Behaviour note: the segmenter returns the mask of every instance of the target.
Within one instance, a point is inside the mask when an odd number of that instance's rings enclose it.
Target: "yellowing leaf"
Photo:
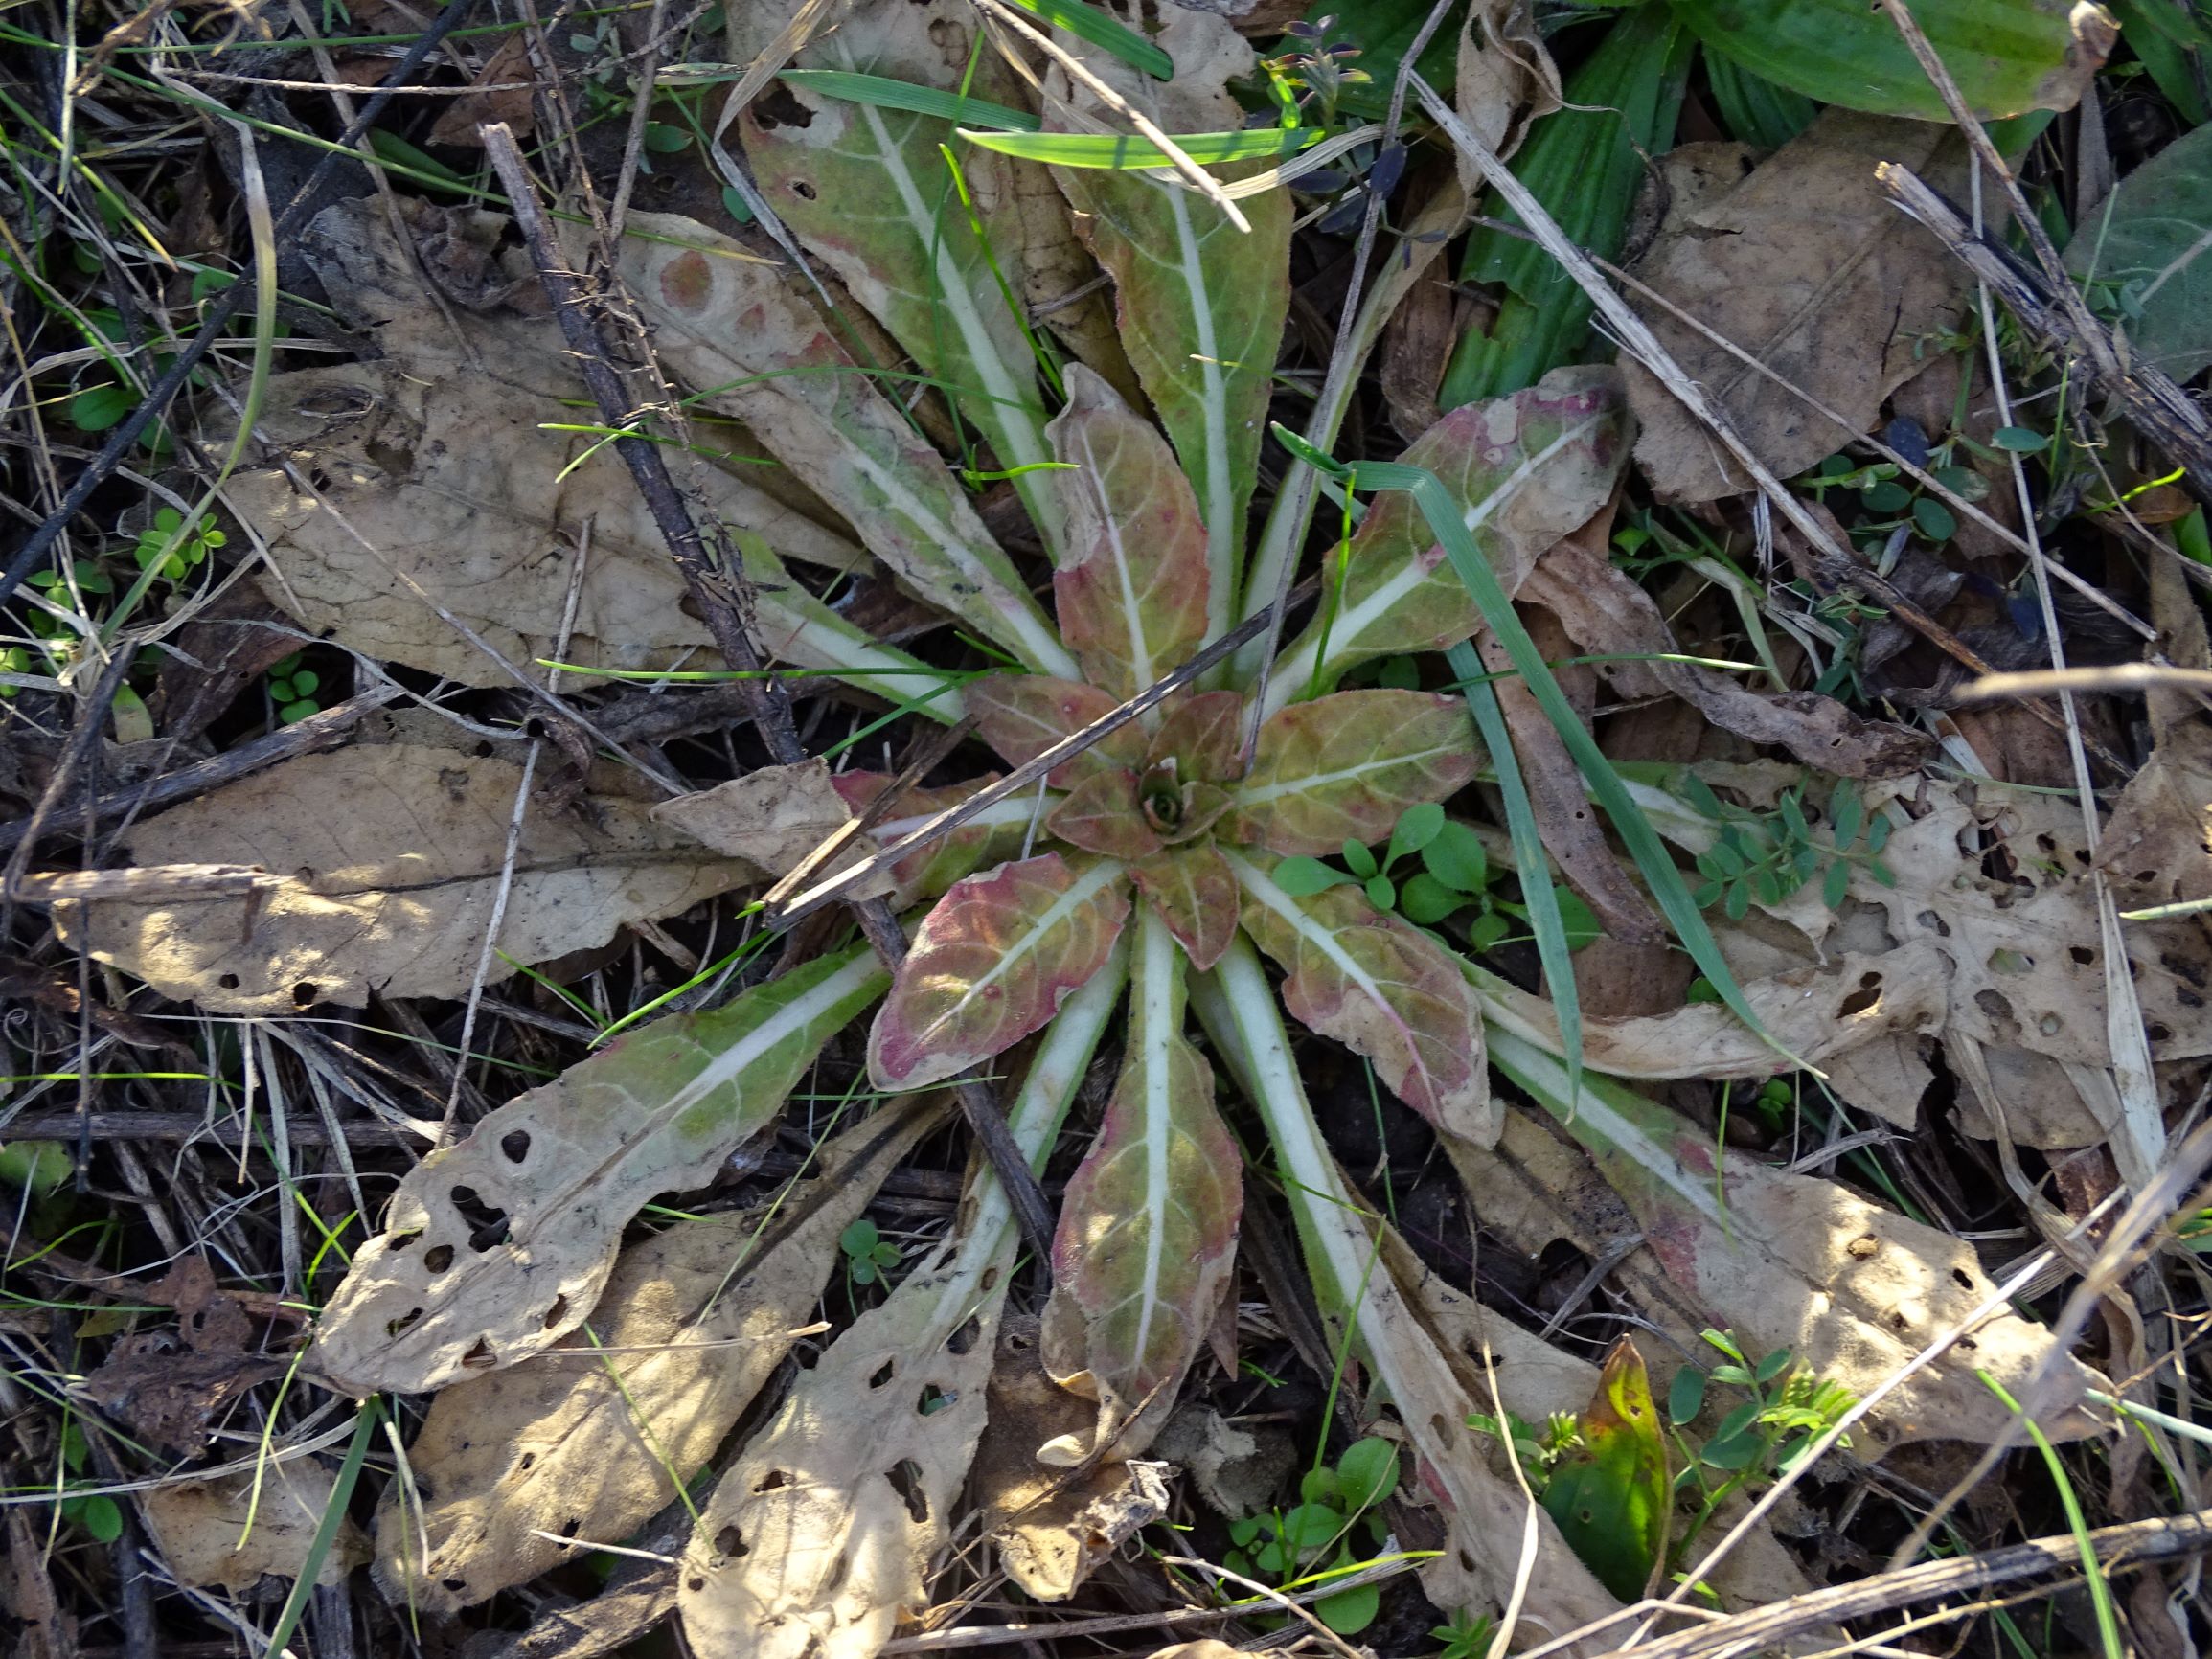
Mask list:
[[[1365,845],[1383,841],[1406,807],[1422,802],[1443,802],[1473,780],[1480,755],[1471,717],[1461,698],[1419,692],[1380,689],[1343,693],[1287,708],[1262,725],[1251,772],[1237,785],[1229,838],[1259,845],[1277,854],[1320,855],[1337,851],[1348,839]]]
[[[946,1079],[997,1054],[1048,1022],[1063,1001],[1105,965],[1129,910],[1126,873],[1113,860],[1083,859],[1078,864],[1048,852],[956,883],[925,918],[870,1034],[869,1073],[879,1088],[907,1088]]]
[[[1129,409],[1103,378],[1078,364],[1067,371],[1069,404],[1049,428],[1056,455],[1078,469],[1057,475],[1065,508],[1068,555],[1054,578],[1056,607],[1064,639],[1080,655],[1090,682],[1121,701],[1144,690],[1196,653],[1207,635],[1209,582],[1205,530],[1188,482],[1158,431]]]
[[[1584,1444],[1560,1462],[1543,1495],[1543,1504],[1568,1543],[1614,1595],[1629,1602],[1645,1596],[1669,1546],[1674,1497],[1665,1443],[1645,1364],[1632,1340],[1623,1336],[1608,1354],[1597,1395],[1580,1420]]]
[[[878,994],[885,978],[871,956],[858,950],[807,964],[712,1011],[656,1021],[482,1119],[466,1141],[429,1155],[403,1178],[385,1214],[385,1231],[355,1253],[350,1272],[323,1311],[310,1365],[344,1392],[424,1392],[543,1351],[590,1315],[614,1262],[623,1226],[655,1194],[706,1185],[733,1148],[768,1121],[830,1037]]]
[[[1181,1033],[1184,1008],[1183,960],[1163,921],[1149,907],[1140,914],[1132,968],[1130,1036],[1122,1070],[1095,1141],[1066,1189],[1054,1245],[1054,1286],[1042,1322],[1042,1363],[1063,1385],[1099,1399],[1097,1437],[1086,1449],[1055,1448],[1052,1461],[1073,1464],[1095,1452],[1123,1458],[1137,1455],[1172,1409],[1176,1386],[1200,1347],[1232,1266],[1242,1205],[1239,1151],[1215,1110],[1213,1070]]]
[[[647,235],[625,238],[621,268],[668,367],[697,390],[706,406],[739,416],[767,448],[856,528],[871,552],[920,592],[1043,673],[1073,674],[1073,661],[942,460],[873,386],[816,314],[735,242],[681,216],[637,214],[629,222]]]
[[[1472,994],[1452,959],[1429,938],[1397,917],[1378,912],[1362,894],[1346,885],[1294,898],[1270,879],[1266,863],[1233,851],[1224,855],[1244,894],[1243,922],[1256,943],[1288,971],[1281,991],[1285,1005],[1299,1021],[1368,1057],[1385,1086],[1436,1125],[1460,1138],[1488,1146],[1496,1139],[1497,1122],[1489,1096],[1481,1026]]]

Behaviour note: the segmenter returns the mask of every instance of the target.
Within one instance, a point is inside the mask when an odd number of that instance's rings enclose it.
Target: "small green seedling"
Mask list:
[[[1689,1365],[1677,1372],[1669,1390],[1667,1415],[1686,1465],[1675,1482],[1676,1499],[1696,1501],[1697,1511],[1676,1548],[1677,1556],[1698,1536],[1722,1503],[1741,1489],[1763,1489],[1790,1472],[1857,1401],[1842,1384],[1817,1377],[1785,1348],[1753,1362],[1729,1332],[1706,1329],[1702,1338],[1724,1357],[1710,1373]],[[1748,1398],[1723,1417],[1702,1444],[1694,1448],[1680,1431],[1703,1410],[1711,1384],[1742,1389]]]
[[[1224,1563],[1233,1572],[1284,1583],[1318,1573],[1341,1571],[1355,1564],[1352,1536],[1362,1526],[1373,1544],[1380,1546],[1388,1535],[1380,1512],[1369,1513],[1396,1488],[1399,1466],[1396,1447],[1386,1440],[1368,1436],[1348,1446],[1334,1466],[1311,1468],[1301,1478],[1299,1505],[1239,1520],[1229,1528],[1233,1546]],[[1365,1628],[1375,1619],[1380,1603],[1380,1586],[1364,1585],[1319,1598],[1312,1610],[1332,1629],[1348,1636]]]
[[[888,1275],[902,1260],[898,1248],[881,1238],[877,1223],[862,1216],[850,1224],[839,1236],[839,1244],[845,1258],[845,1269],[849,1284],[855,1287],[888,1282]]]
[[[1496,1632],[1495,1621],[1489,1614],[1476,1614],[1463,1609],[1451,1615],[1448,1623],[1431,1628],[1429,1634],[1443,1645],[1437,1659],[1487,1659]]]
[[[1488,890],[1493,874],[1480,836],[1469,826],[1447,818],[1441,806],[1425,802],[1409,808],[1399,820],[1382,858],[1358,843],[1347,840],[1341,852],[1342,869],[1304,855],[1285,858],[1273,874],[1277,884],[1292,896],[1307,896],[1346,882],[1358,885],[1375,908],[1399,914],[1417,925],[1432,928],[1463,911],[1474,910],[1467,928],[1469,948],[1476,954],[1491,949],[1512,931],[1514,920],[1526,921],[1526,910]],[[1602,931],[1583,899],[1562,885],[1554,888],[1570,948],[1581,949]],[[1402,873],[1400,864],[1417,855],[1420,869]]]
[[[57,1506],[61,1521],[80,1527],[100,1544],[114,1543],[123,1531],[123,1513],[113,1498],[103,1493],[78,1493],[62,1496]],[[71,1476],[81,1475],[89,1462],[89,1445],[80,1424],[67,1422],[59,1440],[64,1471]]]
[[[1753,902],[1777,906],[1820,873],[1822,899],[1832,909],[1840,905],[1849,888],[1851,863],[1863,861],[1877,881],[1894,887],[1897,876],[1880,857],[1892,830],[1885,813],[1866,814],[1863,798],[1840,783],[1829,801],[1828,844],[1816,843],[1804,810],[1802,784],[1784,791],[1771,814],[1727,806],[1699,777],[1687,775],[1682,791],[1696,809],[1722,828],[1718,840],[1695,861],[1705,881],[1693,897],[1702,909],[1720,903],[1730,920],[1742,920]]]
[[[295,652],[273,665],[269,671],[268,689],[271,699],[276,704],[279,723],[289,725],[319,712],[321,706],[315,697],[320,686],[319,674],[302,667],[302,653]]]
[[[184,531],[183,515],[171,507],[159,510],[152,525],[138,534],[132,555],[142,573],[159,565],[159,576],[173,582],[207,561],[210,553],[226,545],[228,537],[217,527],[214,514],[203,515],[190,531]]]

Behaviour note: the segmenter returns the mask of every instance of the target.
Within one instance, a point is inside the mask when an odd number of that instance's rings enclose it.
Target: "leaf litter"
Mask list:
[[[1244,189],[1238,228],[1167,171],[1017,161],[956,132],[951,95],[1015,109],[1047,138],[1124,128],[1131,106],[1181,134],[1313,120],[1343,131],[1385,94],[1393,47],[1362,18],[1242,33],[1213,9],[1169,6],[1062,42],[1097,80],[949,3],[863,3],[797,45],[796,64],[885,80],[770,81],[731,130],[815,286],[679,188],[629,213],[611,274],[690,400],[692,503],[727,530],[774,660],[825,676],[798,685],[808,747],[837,760],[763,766],[746,733],[631,753],[689,791],[650,793],[564,724],[566,772],[526,792],[517,742],[360,742],[300,755],[130,827],[141,867],[217,861],[269,873],[253,894],[54,906],[55,944],[245,1030],[326,1009],[346,1022],[318,1059],[242,1074],[280,1117],[304,1085],[326,1119],[399,1078],[372,1021],[472,1043],[545,1079],[397,1175],[357,1224],[340,1283],[302,1275],[302,1214],[280,1206],[278,1261],[287,1293],[320,1308],[298,1385],[432,1402],[377,1486],[377,1580],[408,1616],[442,1620],[697,1506],[668,1596],[699,1650],[871,1656],[914,1623],[999,1618],[1001,1574],[1074,1617],[1160,1599],[1133,1589],[1154,1545],[1221,1553],[1209,1530],[1321,1491],[1340,1438],[1404,1450],[1411,1479],[1336,1559],[1420,1565],[1425,1602],[1288,1583],[1351,1637],[1398,1605],[1456,1656],[1479,1613],[1560,1636],[1661,1588],[1691,1416],[1646,1427],[1673,1360],[1704,1355],[1715,1332],[1863,1398],[1989,1306],[1806,1473],[1805,1508],[1912,1479],[1945,1442],[1995,1443],[2012,1419],[1984,1373],[2067,1443],[2111,1433],[2114,1393],[2150,1402],[2148,1339],[2172,1339],[2116,1307],[2110,1344],[2060,1342],[2034,1293],[1995,1306],[2021,1209],[2078,1270],[2064,1232],[2168,1155],[2158,1109],[2202,1069],[2205,924],[2200,912],[2101,924],[2092,863],[2124,907],[2189,906],[2210,888],[2201,709],[2155,690],[2137,728],[2088,701],[2101,743],[2132,746],[2094,853],[2078,808],[1986,750],[2008,727],[1882,700],[1848,597],[1774,564],[1758,509],[1723,452],[1644,366],[1550,359],[1494,397],[1441,410],[1384,386],[1410,464],[1437,474],[1584,725],[1577,761],[1492,650],[1507,734],[1554,869],[1517,871],[1461,692],[1426,655],[1516,620],[1484,615],[1400,490],[1351,501],[1256,710],[1245,668],[1221,672],[1060,767],[1033,793],[886,867],[881,849],[982,784],[963,755],[879,798],[930,734],[966,716],[1008,765],[1141,691],[1269,596],[1245,545],[1280,550],[1304,522],[1262,529],[1286,465],[1266,429],[1318,383],[1343,265],[1367,188],[1393,197],[1410,163],[1397,142],[1341,146],[1293,188]],[[582,400],[580,380],[504,219],[362,196],[325,210],[285,256],[319,284],[361,359],[287,367],[266,388],[256,466],[229,482],[257,584],[344,655],[445,681],[454,707],[511,720],[516,669],[598,716],[605,692],[580,671],[709,668],[713,638]],[[2086,559],[2122,487],[2134,534],[2203,531],[2147,467],[2061,431],[1995,431],[1956,362],[1977,326],[1964,267],[1889,207],[1871,170],[1898,161],[1962,195],[1964,151],[1924,89],[1876,85],[1900,44],[1832,16],[1844,82],[1752,6],[1724,31],[1685,0],[1670,29],[1669,74],[1704,53],[1708,115],[1736,144],[1654,159],[1639,276],[1837,412],[1847,431],[1657,307],[1668,349],[1725,404],[1753,449],[1884,568],[1908,556],[1977,641],[2009,626],[2027,663],[2051,643],[1948,514],[1855,453],[1878,430],[1949,477],[2034,456],[2053,487],[2046,533],[2127,603],[2145,586],[2167,661],[2205,666],[2202,623],[2182,564],[2136,540],[2141,582]],[[1756,1031],[1695,989],[1564,1018],[1559,963],[1447,907],[1402,908],[1370,850],[1447,802],[1485,852],[1486,919],[1537,917],[1513,888],[1562,876],[1590,901],[1609,943],[1655,952],[1676,923],[1594,807],[1588,738],[1629,800],[1709,883],[1718,953]],[[76,1398],[153,1442],[194,1456],[293,1367],[206,1270],[179,1289],[177,1332],[116,1334]],[[599,1046],[594,1033],[660,986],[611,941],[648,939],[678,966],[707,901],[782,875],[840,833],[914,943],[895,974],[840,940],[832,917],[791,934],[765,974],[747,911],[741,960],[653,1002],[656,1017]],[[359,1458],[163,1483],[148,1495],[157,1550],[177,1580],[242,1592],[294,1575]],[[2189,179],[2194,139],[2135,170],[2083,221],[2069,256],[2129,347],[2192,363],[2188,226],[2145,212]],[[1544,34],[1526,7],[1471,7],[1421,72],[1453,83],[1461,113],[1502,154],[1568,104],[1553,57],[1571,65],[1596,29]],[[978,1065],[1061,1210],[1047,1294],[981,1164],[954,1177],[910,1093]],[[2095,8],[1986,38],[1969,100],[1997,114],[2070,104],[2110,47]],[[1395,311],[1427,302],[1449,330],[1505,325],[1472,255],[1447,310],[1408,274],[1463,224],[1466,182],[1437,190],[1416,242],[1388,228],[1357,360]],[[1572,1423],[1566,1477],[1537,1511],[1471,1417]],[[1712,1581],[1722,1607],[1761,1606],[1806,1584],[1782,1529],[1763,1524]],[[361,1200],[358,1146],[324,1161],[330,1133],[240,1144]],[[2106,1005],[2125,974],[2155,1074],[2123,1086]],[[1300,1256],[1266,1265],[1245,1219],[1288,1209]],[[764,1202],[750,1170],[804,1148],[812,1179]],[[726,55],[749,62],[781,19],[741,7]],[[1916,7],[1943,41],[1981,0]],[[1378,1652],[1430,1651],[1412,1625],[1369,1631]],[[2003,335],[2008,374],[2041,381],[2050,365]],[[1182,1527],[1174,1463],[1215,1511]],[[636,693],[665,709],[714,695],[667,681]],[[536,58],[486,47],[478,87]],[[455,145],[484,98],[417,133]],[[877,1108],[826,1142],[820,1104]],[[920,1169],[930,1201],[889,1197],[895,1169]],[[363,1558],[340,1528],[319,1581]]]

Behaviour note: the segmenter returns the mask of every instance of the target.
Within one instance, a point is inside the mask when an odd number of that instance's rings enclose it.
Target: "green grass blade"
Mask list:
[[[2058,1491],[2069,1530],[2077,1545],[2106,1659],[2123,1659],[2132,1650],[2122,1636],[2106,1572],[2090,1537],[2087,1523],[2072,1481],[2048,1436],[2033,1419],[2025,1415],[2011,1393],[1986,1371],[1977,1368],[1975,1375],[2007,1408],[2020,1415],[2019,1421],[2041,1453]]]
[[[1157,169],[1173,165],[1169,156],[1156,144],[1136,135],[985,131],[962,127],[960,135],[980,147],[1021,159],[1065,167],[1116,170]],[[1206,165],[1265,159],[1278,160],[1304,149],[1326,135],[1319,128],[1256,129],[1170,136],[1192,160]]]
[[[381,1398],[373,1395],[360,1409],[343,1462],[335,1477],[329,1502],[263,1651],[273,1654],[283,1653],[295,1632],[324,1563],[345,1519],[374,1432],[382,1416]]]
[[[1489,748],[1507,820],[1516,869],[1520,872],[1523,901],[1558,1018],[1571,1088],[1579,1093],[1584,1064],[1583,1029],[1569,943],[1552,882],[1542,836],[1494,689],[1472,644],[1464,642],[1450,648],[1446,657],[1458,677],[1483,740]]]
[[[1036,116],[993,102],[890,78],[848,71],[820,69],[785,69],[779,79],[820,95],[916,114],[980,128],[1002,128],[1017,132],[1037,132],[1040,124]]]
[[[1412,494],[1447,555],[1537,702],[1550,719],[1583,773],[1590,792],[1627,846],[1662,913],[1723,1003],[1752,1031],[1772,1043],[1745,996],[1663,842],[1572,709],[1466,526],[1448,489],[1431,471],[1400,464],[1360,463],[1356,468],[1320,453],[1279,423],[1274,433],[1292,454],[1360,489],[1400,489]],[[1776,1052],[1795,1067],[1813,1069],[1775,1043]]]
[[[1162,81],[1174,80],[1174,64],[1167,53],[1106,13],[1077,0],[1007,0],[1008,4],[1034,14],[1104,50]]]

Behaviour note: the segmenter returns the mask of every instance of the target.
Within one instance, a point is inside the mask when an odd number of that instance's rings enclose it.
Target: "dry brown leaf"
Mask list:
[[[1422,1263],[1394,1228],[1382,1233],[1385,1259],[1401,1283],[1410,1287],[1409,1303],[1478,1409],[1494,1415],[1498,1407],[1529,1422],[1543,1423],[1555,1413],[1581,1411],[1594,1396],[1601,1376],[1597,1365],[1563,1352],[1458,1291]]]
[[[1298,1460],[1299,1449],[1283,1424],[1271,1421],[1236,1424],[1203,1402],[1194,1401],[1181,1407],[1165,1424],[1150,1449],[1154,1456],[1180,1467],[1201,1498],[1219,1512],[1233,1520],[1266,1510],[1280,1495]],[[978,1489],[980,1492],[983,1463],[978,1459]]]
[[[1779,375],[1815,396],[1862,432],[1875,424],[1884,396],[1926,365],[1926,337],[1953,327],[1963,314],[1964,270],[1930,235],[1894,211],[1874,178],[1877,162],[1899,162],[1941,189],[1956,190],[1966,157],[1964,144],[1948,126],[1830,109],[1734,190],[1671,217],[1638,271],[1646,283]],[[1645,318],[1685,373],[1720,400],[1750,447],[1773,471],[1788,477],[1841,447],[1847,436],[1799,399],[1655,307],[1645,306]],[[1635,455],[1661,494],[1685,501],[1706,501],[1749,488],[1711,434],[1645,370],[1625,363],[1631,406],[1643,427]]]
[[[207,1261],[195,1254],[180,1258],[159,1281],[140,1292],[146,1300],[177,1309],[177,1326],[122,1337],[112,1345],[103,1364],[84,1378],[76,1391],[147,1441],[188,1456],[203,1452],[217,1423],[250,1388],[286,1374],[291,1360],[256,1340],[254,1315],[287,1317],[267,1294],[231,1295],[218,1291]]]
[[[838,1237],[933,1121],[916,1114],[887,1137],[874,1122],[860,1124],[821,1148],[820,1176],[761,1210],[678,1223],[624,1251],[601,1295],[591,1329],[513,1368],[452,1384],[438,1394],[408,1454],[413,1494],[400,1480],[389,1487],[377,1520],[378,1576],[392,1600],[441,1617],[538,1576],[569,1554],[561,1538],[624,1539],[677,1496],[678,1484],[705,1466],[732,1425],[790,1351],[838,1257]]]
[[[426,138],[430,144],[482,147],[476,130],[481,124],[500,121],[509,125],[518,139],[527,139],[535,129],[533,82],[536,79],[530,53],[530,35],[519,33],[511,36],[489,57],[479,71],[468,93],[453,101],[433,125]]]
[[[969,1487],[1006,1574],[1028,1594],[1042,1602],[1061,1602],[1141,1528],[1164,1516],[1167,1508],[1164,1463],[1104,1460],[1072,1469],[1039,1462],[1036,1449],[1062,1437],[1083,1443],[1096,1436],[1098,1405],[1059,1386],[1042,1366],[1038,1318],[1024,1315],[1003,1321],[988,1387],[991,1434],[978,1445]]]
[[[888,978],[863,947],[803,965],[712,1010],[658,1019],[480,1120],[467,1140],[430,1154],[401,1180],[386,1211],[383,1233],[361,1247],[323,1313],[310,1361],[329,1383],[347,1392],[422,1392],[530,1357],[577,1329],[590,1313],[616,1258],[623,1227],[657,1193],[694,1190],[712,1180],[731,1151],[766,1124],[812,1063],[822,1044],[878,995]],[[881,1115],[888,1133],[924,1103],[909,1095]]]
[[[1639,889],[1627,875],[1607,841],[1604,824],[1590,802],[1580,769],[1550,719],[1516,673],[1504,647],[1486,629],[1475,642],[1486,666],[1498,675],[1494,688],[1545,849],[1576,892],[1584,898],[1608,936],[1630,943],[1654,943],[1667,937],[1667,928]]]
[[[244,1472],[208,1481],[186,1481],[158,1485],[142,1494],[142,1510],[162,1557],[179,1583],[192,1586],[218,1586],[234,1594],[248,1590],[266,1574],[292,1580],[303,1570],[314,1536],[332,1499],[333,1473],[309,1458],[269,1462],[260,1473]],[[351,1519],[344,1519],[314,1579],[318,1586],[341,1585],[351,1572],[370,1559],[368,1540]]]
[[[671,824],[705,846],[780,875],[787,874],[834,831],[853,822],[855,815],[833,784],[828,762],[815,757],[796,764],[764,767],[707,790],[660,803],[649,814],[656,821]],[[815,872],[814,879],[824,879],[878,852],[877,841],[863,831],[847,842],[847,851]],[[896,883],[888,867],[850,892],[854,899],[893,893]]]
[[[284,878],[275,890],[158,904],[68,903],[54,908],[63,937],[150,984],[167,996],[228,1013],[288,1014],[324,1003],[361,1008],[371,996],[461,996],[474,981],[497,891],[522,770],[509,761],[396,743],[300,757],[147,820],[130,831],[128,846],[138,865],[210,861],[262,867]],[[497,949],[523,965],[604,943],[626,922],[668,916],[764,874],[651,821],[645,803],[614,791],[621,780],[610,773],[606,789],[558,814],[534,800],[523,820]],[[494,954],[488,981],[505,980],[515,968]]]
[[[1811,693],[1760,693],[1719,671],[1684,663],[1656,661],[1659,654],[1680,654],[1681,648],[1649,593],[1585,538],[1572,535],[1551,548],[1537,563],[1517,597],[1541,604],[1558,616],[1569,636],[1590,653],[1618,658],[1596,666],[1624,699],[1674,694],[1694,705],[1717,725],[1755,742],[1784,745],[1805,762],[1830,774],[1858,778],[1895,776],[1915,770],[1934,747],[1929,739],[1899,724],[1862,719],[1833,698]]]
[[[441,311],[381,207],[368,197],[326,209],[301,244],[342,315],[374,334],[381,358],[279,375],[269,384],[259,425],[314,487],[310,492],[278,468],[239,473],[228,487],[228,500],[267,542],[275,573],[267,593],[304,624],[364,654],[484,687],[513,684],[509,675],[405,585],[407,576],[525,673],[556,651],[578,544],[589,521],[589,553],[564,660],[592,667],[641,670],[672,667],[713,647],[709,630],[684,608],[685,587],[622,459],[591,432],[542,430],[543,423],[584,424],[573,405],[582,395],[553,320]],[[845,538],[736,477],[702,466],[696,473],[721,521],[760,533],[782,556],[848,568],[860,555]],[[441,222],[421,203],[412,214],[419,234]]]
[[[1530,122],[1562,107],[1562,90],[1558,71],[1546,49],[1528,0],[1482,0],[1470,7],[1460,34],[1455,73],[1455,106],[1470,128],[1502,158],[1509,158],[1518,147]],[[1482,175],[1470,160],[1458,158],[1461,182],[1472,198],[1482,194]]]

